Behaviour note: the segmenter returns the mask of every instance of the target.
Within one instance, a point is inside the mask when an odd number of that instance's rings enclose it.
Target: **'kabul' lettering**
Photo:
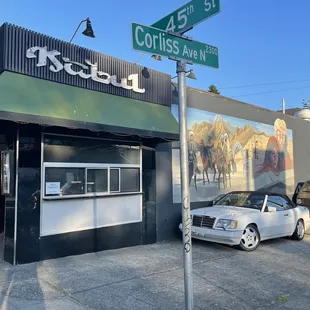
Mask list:
[[[117,75],[111,75],[107,73],[102,71],[98,71],[98,67],[97,63],[92,64],[90,60],[84,60],[87,65],[72,61],[68,58],[62,57],[64,64],[61,63],[57,57],[62,54],[56,50],[48,51],[46,46],[44,47],[35,46],[28,49],[26,53],[26,57],[30,59],[33,58],[37,58],[36,53],[38,50],[38,58],[37,67],[43,67],[47,65],[47,58],[51,63],[48,69],[55,73],[59,72],[64,69],[67,73],[73,76],[77,76],[77,75],[83,79],[87,79],[91,78],[93,81],[104,84],[109,84],[139,93],[145,93],[145,88],[139,88],[139,78],[138,74],[132,74],[125,78],[121,78],[120,82],[117,81]],[[75,71],[72,69],[72,65],[76,65],[82,69],[79,71]],[[85,73],[84,70],[90,71],[90,74]],[[131,85],[128,84],[128,81],[131,81]]]

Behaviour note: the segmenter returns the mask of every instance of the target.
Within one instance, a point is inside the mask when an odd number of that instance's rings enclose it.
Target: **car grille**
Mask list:
[[[214,228],[213,227],[215,221],[215,219],[214,217],[206,216],[194,215],[192,225],[198,227]]]

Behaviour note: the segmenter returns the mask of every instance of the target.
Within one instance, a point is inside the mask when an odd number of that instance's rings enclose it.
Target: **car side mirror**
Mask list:
[[[267,209],[268,212],[276,212],[277,210],[277,208],[276,207],[272,207],[268,206]]]

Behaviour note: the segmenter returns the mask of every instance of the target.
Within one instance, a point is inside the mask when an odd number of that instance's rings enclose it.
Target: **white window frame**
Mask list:
[[[128,164],[106,164],[84,163],[71,163],[49,162],[44,162],[42,166],[42,181],[41,188],[43,189],[43,193],[42,198],[45,200],[73,199],[76,198],[88,198],[109,196],[124,195],[138,194],[142,194],[142,165],[136,164],[138,165]],[[84,194],[73,195],[61,196],[60,195],[56,196],[50,196],[46,195],[45,186],[45,168],[81,168],[85,169],[85,184],[87,187],[87,169],[108,169],[108,191],[103,193],[87,193],[87,188],[85,187]],[[139,191],[135,192],[120,192],[121,182],[121,168],[138,168],[140,172],[140,178]],[[110,169],[119,169],[119,192],[110,191]]]
[[[125,144],[125,146],[128,142],[130,146],[130,141],[122,140],[117,140],[104,138],[90,137],[75,135],[70,135],[54,133],[42,133],[41,138],[41,193],[43,193],[41,196],[41,205],[44,200],[60,200],[64,199],[85,198],[92,198],[97,197],[131,195],[138,194],[142,194],[142,143],[140,142],[132,141],[136,144],[135,147],[139,147],[140,157],[139,164],[113,164],[91,163],[76,163],[48,162],[44,162],[44,139],[49,136],[56,137],[69,137],[86,139],[106,141],[113,142],[119,144]],[[107,168],[108,170],[108,193],[87,193],[87,188],[85,187],[85,194],[62,196],[46,196],[45,191],[45,167],[64,168],[85,168],[85,184],[87,187],[87,169],[90,168],[96,169]],[[140,172],[140,176],[139,191],[135,192],[121,192],[121,168],[138,168]],[[119,169],[119,192],[110,191],[110,168],[115,169]]]
[[[110,167],[109,172],[109,180],[108,178],[109,184],[108,184],[110,192],[111,193],[120,193],[121,191],[121,168],[117,167],[119,168]],[[118,170],[119,180],[119,184],[118,191],[111,191],[110,186],[110,180],[111,170]],[[141,189],[141,184],[140,186],[140,191]]]

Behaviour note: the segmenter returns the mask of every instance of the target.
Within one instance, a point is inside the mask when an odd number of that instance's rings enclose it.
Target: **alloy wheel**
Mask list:
[[[248,249],[251,249],[256,247],[259,241],[259,237],[257,231],[252,227],[247,227],[244,231],[242,236],[241,241],[244,247]]]
[[[303,223],[301,222],[303,221],[299,221],[297,225],[297,233],[299,238],[303,238],[305,232]]]

